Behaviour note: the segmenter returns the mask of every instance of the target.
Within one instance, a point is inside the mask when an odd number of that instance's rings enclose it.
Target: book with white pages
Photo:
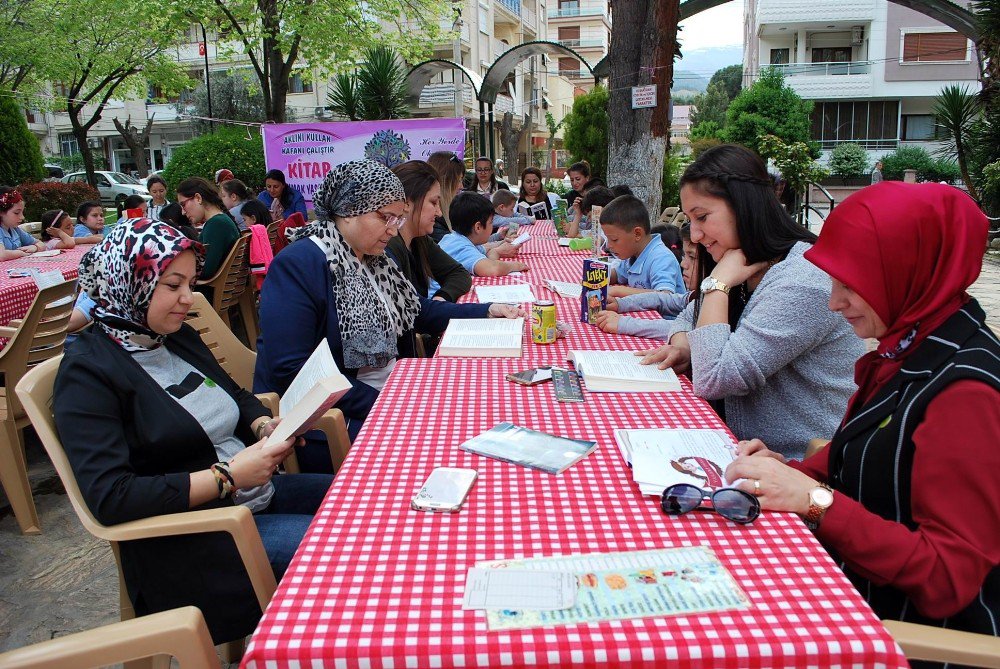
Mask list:
[[[533,303],[536,299],[529,284],[523,283],[514,284],[485,286],[476,286],[475,289],[478,301],[481,303],[490,303],[495,302],[511,304]]]
[[[531,238],[529,232],[524,232],[514,239],[510,241],[510,244],[516,248],[520,246]]]
[[[470,439],[459,446],[461,450],[494,459],[544,471],[551,474],[559,474],[594,451],[598,443],[593,441],[567,438],[518,426],[508,422],[501,422],[493,428]]]
[[[58,285],[67,281],[61,271],[57,270],[43,271],[33,270],[32,277],[39,291],[52,286]],[[76,300],[76,295],[71,295],[53,302],[46,306],[50,307],[60,306]]]
[[[569,353],[569,357],[573,362],[579,375],[583,378],[589,392],[648,392],[681,391],[681,384],[672,369],[661,370],[655,365],[641,365],[640,358],[627,351],[586,351],[574,350]]]
[[[444,357],[521,357],[524,326],[525,318],[509,319],[498,318],[494,319],[452,319],[449,324],[438,346],[438,355]]]
[[[660,495],[664,489],[672,485],[684,483],[710,490],[726,487],[724,476],[725,469],[737,456],[737,446],[723,429],[620,429],[613,432],[622,457],[631,468],[633,478],[643,494]]]
[[[545,284],[549,289],[566,298],[579,299],[582,288],[581,284],[577,283],[561,281],[549,279],[544,279]]]
[[[264,446],[275,446],[296,435],[300,435],[310,430],[323,414],[333,406],[352,386],[349,380],[341,373],[334,360],[327,340],[324,337],[317,347],[300,370],[280,400],[280,414],[282,419],[268,439]]]

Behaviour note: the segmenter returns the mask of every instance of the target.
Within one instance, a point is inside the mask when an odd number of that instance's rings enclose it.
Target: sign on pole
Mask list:
[[[632,87],[632,109],[653,108],[657,106],[656,93],[657,86],[654,84],[652,85]]]
[[[285,174],[287,183],[298,189],[309,203],[332,166],[353,160],[369,158],[389,167],[411,160],[425,160],[432,153],[443,150],[453,151],[461,160],[464,156],[466,130],[464,118],[395,119],[386,121],[268,124],[262,126],[266,169],[281,169]]]

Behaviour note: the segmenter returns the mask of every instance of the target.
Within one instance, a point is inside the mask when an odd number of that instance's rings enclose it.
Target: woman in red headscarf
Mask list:
[[[1000,636],[1000,342],[986,324],[984,310],[965,291],[979,276],[987,238],[988,220],[965,193],[945,185],[884,182],[851,195],[829,217],[816,244],[804,256],[831,276],[833,285],[829,308],[842,314],[861,338],[878,338],[878,348],[861,358],[855,367],[858,390],[849,403],[846,416],[827,448],[803,462],[787,462],[758,440],[740,443],[741,456],[726,471],[727,480],[745,479],[739,487],[758,496],[763,508],[802,514],[880,617]]]

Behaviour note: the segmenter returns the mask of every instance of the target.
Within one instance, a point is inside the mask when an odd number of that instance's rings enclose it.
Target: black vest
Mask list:
[[[910,502],[912,465],[914,453],[913,433],[923,420],[927,406],[946,386],[961,379],[973,379],[1000,389],[1000,342],[985,324],[985,314],[975,299],[970,301],[920,344],[906,360],[900,371],[839,429],[830,444],[829,479],[832,487],[861,502],[865,508],[888,520],[916,529]],[[994,635],[1000,622],[1000,567],[994,567],[987,576],[979,594],[967,608],[945,620],[934,620],[921,615],[904,593],[890,586],[878,586],[843,565],[845,573],[880,618],[898,620]],[[991,532],[1000,532],[1000,528],[982,528]],[[1000,443],[989,445],[1000,448]]]

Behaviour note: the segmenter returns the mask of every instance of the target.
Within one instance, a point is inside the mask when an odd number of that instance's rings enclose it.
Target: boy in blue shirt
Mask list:
[[[441,239],[439,246],[474,276],[504,276],[516,271],[526,271],[529,267],[520,261],[500,261],[502,251],[500,247],[492,248],[484,253],[478,246],[486,243],[491,235],[494,210],[491,201],[473,192],[460,192],[451,203],[449,214],[453,231]],[[430,295],[435,294],[440,287],[432,281],[429,290]]]
[[[686,290],[679,264],[675,256],[662,242],[659,234],[651,234],[648,210],[640,199],[634,196],[625,195],[616,198],[603,208],[600,220],[602,231],[606,238],[608,250],[622,261],[610,273],[609,297],[621,297],[645,292],[660,291],[682,293]]]

